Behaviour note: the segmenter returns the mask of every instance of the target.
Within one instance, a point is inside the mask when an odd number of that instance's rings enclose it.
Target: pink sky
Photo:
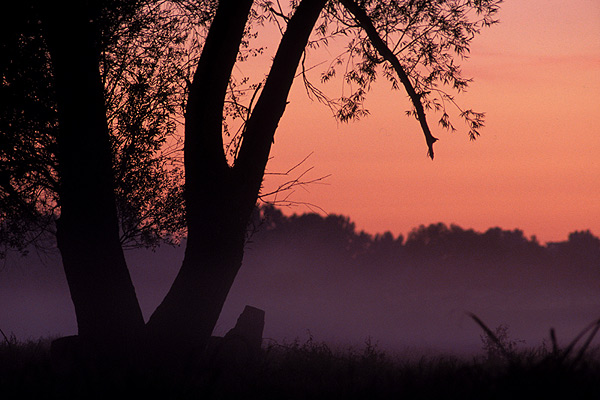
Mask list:
[[[392,91],[384,80],[373,89],[367,104],[372,115],[358,123],[338,124],[324,105],[308,100],[301,82],[295,82],[286,112],[279,126],[268,171],[277,172],[285,171],[311,153],[306,165],[314,167],[307,178],[332,174],[323,184],[314,184],[294,192],[290,200],[315,204],[326,212],[349,215],[359,229],[372,233],[387,231],[404,235],[417,225],[442,222],[483,231],[496,225],[506,229],[522,228],[527,236],[536,235],[541,242],[563,240],[574,230],[590,229],[596,235],[600,234],[600,53],[600,3],[596,0],[541,0],[504,2],[499,15],[501,24],[485,30],[474,40],[470,59],[462,63],[465,74],[475,79],[467,93],[457,97],[461,106],[487,112],[486,125],[477,141],[469,142],[466,128],[459,119],[454,122],[459,132],[449,133],[437,125],[433,115],[428,118],[437,138],[435,161],[427,159],[425,142],[417,121],[404,115],[409,103],[404,92]],[[285,212],[301,213],[309,210],[300,205]],[[267,178],[266,191],[275,184],[276,179]]]

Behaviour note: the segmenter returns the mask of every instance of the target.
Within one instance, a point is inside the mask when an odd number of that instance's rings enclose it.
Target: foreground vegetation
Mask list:
[[[49,340],[18,342],[14,337],[5,339],[0,348],[0,399],[42,398],[47,399],[96,399],[120,396],[149,396],[166,399],[216,399],[237,398],[252,399],[507,399],[519,398],[532,399],[600,399],[600,348],[589,348],[587,341],[581,345],[558,349],[554,340],[550,349],[546,347],[533,350],[516,351],[511,341],[490,331],[488,336],[483,336],[484,350],[481,355],[469,358],[442,355],[418,358],[386,355],[368,340],[362,349],[349,348],[340,351],[310,338],[304,343],[297,341],[285,344],[271,343],[266,344],[260,357],[251,361],[230,359],[225,363],[209,358],[200,362],[185,375],[117,370],[101,372],[92,369],[78,368],[68,373],[59,373],[51,362]]]

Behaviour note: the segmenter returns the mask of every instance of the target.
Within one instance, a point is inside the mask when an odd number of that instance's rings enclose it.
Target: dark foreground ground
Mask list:
[[[504,355],[499,347],[488,341],[487,354],[468,359],[441,356],[406,359],[388,356],[369,343],[359,350],[333,350],[325,344],[309,340],[303,343],[295,342],[283,345],[274,343],[263,346],[263,353],[256,359],[242,363],[199,363],[196,369],[183,376],[122,371],[106,374],[80,369],[67,373],[60,373],[53,369],[49,352],[49,341],[21,343],[9,338],[0,345],[0,399],[103,399],[126,398],[189,399],[455,399],[600,399],[600,350],[589,347],[583,355],[575,348],[567,354],[551,349],[540,349]]]

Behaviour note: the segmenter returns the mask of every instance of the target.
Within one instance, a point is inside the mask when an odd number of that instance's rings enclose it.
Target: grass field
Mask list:
[[[178,376],[121,370],[102,373],[92,369],[79,368],[67,374],[55,371],[50,358],[50,339],[20,343],[13,337],[5,337],[0,347],[0,399],[104,399],[120,397],[178,399],[452,399],[600,399],[600,349],[589,345],[599,326],[597,321],[565,348],[559,349],[554,341],[542,348],[517,351],[503,329],[489,330],[482,322],[483,344],[481,355],[468,358],[442,355],[406,358],[388,355],[368,341],[361,348],[333,349],[328,345],[311,339],[281,344],[273,342],[264,344],[262,353],[258,358],[238,364],[201,362],[185,374]]]

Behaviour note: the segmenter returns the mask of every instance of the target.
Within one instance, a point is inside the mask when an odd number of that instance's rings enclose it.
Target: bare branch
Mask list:
[[[293,189],[297,187],[303,188],[312,184],[323,184],[326,179],[332,175],[328,174],[314,179],[303,180],[302,178],[312,171],[314,167],[309,167],[294,178],[281,184],[274,190],[259,195],[259,199],[265,203],[282,205],[282,203],[287,205],[296,204],[305,204],[302,202],[298,202],[290,200],[290,196],[294,193]],[[284,172],[265,172],[265,175],[278,176],[288,176],[304,164],[313,153],[312,152],[299,162]],[[278,199],[277,196],[281,194],[285,194],[284,199]],[[267,200],[265,199],[270,196],[275,196],[274,200]],[[312,206],[321,208],[312,204],[311,204]]]

